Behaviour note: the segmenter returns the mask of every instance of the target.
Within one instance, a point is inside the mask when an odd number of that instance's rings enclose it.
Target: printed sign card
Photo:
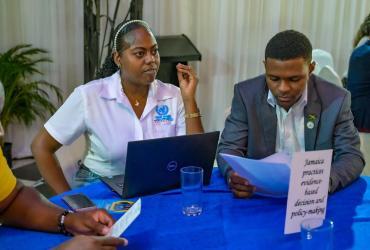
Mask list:
[[[294,153],[291,164],[291,171],[287,204],[284,234],[300,232],[300,224],[304,219],[313,218],[325,218],[327,202],[332,155],[332,149],[326,150]]]

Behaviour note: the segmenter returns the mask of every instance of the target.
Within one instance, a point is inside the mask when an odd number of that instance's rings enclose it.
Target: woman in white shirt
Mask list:
[[[139,140],[204,132],[195,98],[195,94],[197,82],[195,74],[190,66],[178,64],[177,69],[180,88],[155,79],[160,63],[157,42],[147,23],[140,20],[133,20],[120,25],[114,38],[114,45],[111,62],[117,68],[107,67],[112,72],[103,72],[111,76],[92,81],[87,84],[77,87],[67,100],[47,122],[32,143],[32,151],[40,171],[44,178],[57,194],[71,189],[54,154],[61,146],[70,144],[81,135],[85,135],[87,142],[86,153],[82,163],[84,170],[91,173],[90,177],[109,176],[123,174],[128,141]]]

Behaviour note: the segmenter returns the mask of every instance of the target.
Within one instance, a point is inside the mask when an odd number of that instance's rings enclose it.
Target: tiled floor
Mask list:
[[[33,187],[41,193],[44,197],[49,198],[54,195],[53,191],[51,189],[44,181],[39,172],[34,160],[32,159],[23,159],[21,160],[13,160],[13,166],[12,170],[17,179],[21,181],[24,185],[28,186]]]

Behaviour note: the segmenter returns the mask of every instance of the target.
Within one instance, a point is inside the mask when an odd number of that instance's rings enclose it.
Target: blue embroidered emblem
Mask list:
[[[157,106],[156,109],[157,114],[162,115],[166,115],[168,113],[169,109],[167,105],[163,105],[161,106]]]
[[[155,109],[155,110],[157,114],[155,117],[154,121],[157,122],[169,122],[173,121],[173,119],[171,115],[167,113],[169,113],[169,107],[166,105],[158,105]]]

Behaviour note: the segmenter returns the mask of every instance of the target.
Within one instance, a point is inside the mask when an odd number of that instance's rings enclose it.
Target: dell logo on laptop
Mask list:
[[[168,163],[167,166],[167,170],[172,172],[172,171],[176,170],[178,165],[176,161],[172,161]]]

